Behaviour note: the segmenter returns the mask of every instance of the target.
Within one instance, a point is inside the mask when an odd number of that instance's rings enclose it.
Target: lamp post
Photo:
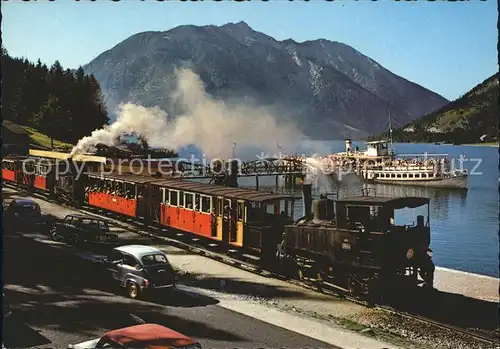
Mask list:
[[[232,158],[235,159],[235,154],[236,142],[233,142],[233,147]]]

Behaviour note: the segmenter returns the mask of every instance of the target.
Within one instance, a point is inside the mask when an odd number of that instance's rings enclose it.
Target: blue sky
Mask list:
[[[182,24],[204,25],[209,24],[221,25],[230,22],[246,21],[250,26],[279,40],[291,38],[299,42],[321,38],[342,42],[353,47],[395,73],[434,91],[449,99],[454,99],[498,71],[497,56],[497,2],[492,0],[483,1],[477,0],[458,2],[416,0],[412,2],[398,2],[386,0],[372,1],[365,0],[357,1],[339,0],[332,2],[313,0],[309,2],[276,0],[267,2],[254,1],[246,3],[208,1],[192,3],[123,0],[119,2],[101,0],[93,3],[62,0],[49,3],[38,0],[38,2],[2,2],[2,35],[3,43],[11,55],[35,60],[39,58],[50,66],[57,58],[65,68],[73,68],[88,63],[100,53],[111,48],[131,35],[143,31],[164,31]]]

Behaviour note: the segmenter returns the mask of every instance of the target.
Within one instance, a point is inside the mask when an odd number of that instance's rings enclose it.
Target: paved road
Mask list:
[[[138,323],[142,320],[162,324],[198,339],[205,348],[299,348],[314,347],[331,348],[332,346],[281,328],[265,323],[218,306],[216,300],[202,295],[179,291],[163,299],[148,302],[142,301],[133,301],[119,295],[119,290],[110,294],[110,288],[103,287],[104,281],[93,265],[79,258],[71,251],[46,244],[16,234],[4,237],[4,272],[5,292],[8,302],[14,305],[13,317],[4,326],[4,342],[7,348],[64,348],[70,343],[76,343],[98,337],[105,331]]]

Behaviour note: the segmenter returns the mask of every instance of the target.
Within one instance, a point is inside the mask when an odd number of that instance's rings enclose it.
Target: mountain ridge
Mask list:
[[[374,132],[380,132],[386,124],[389,112],[402,123],[406,123],[447,103],[445,98],[391,72],[375,61],[345,44],[324,39],[310,40],[300,43],[290,39],[279,41],[268,35],[254,30],[244,21],[217,26],[204,26],[184,25],[165,31],[150,31],[134,34],[101,54],[84,67],[85,72],[93,74],[101,84],[111,110],[121,102],[131,101],[149,106],[158,106],[174,116],[176,111],[169,104],[168,95],[174,88],[172,73],[176,67],[189,67],[201,77],[208,93],[221,100],[247,98],[264,105],[277,106],[284,115],[278,116],[284,121],[294,122],[306,135],[316,139],[325,139],[343,136],[365,137]]]

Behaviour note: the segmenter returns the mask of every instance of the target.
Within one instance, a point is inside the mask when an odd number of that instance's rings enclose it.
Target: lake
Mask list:
[[[379,195],[414,196],[422,196],[430,198],[431,247],[434,252],[433,259],[438,266],[491,276],[499,277],[499,203],[498,180],[498,148],[492,147],[394,143],[393,147],[397,153],[425,154],[447,154],[451,157],[457,159],[464,153],[466,159],[462,164],[470,173],[468,191],[417,187],[407,187],[392,185],[371,185]],[[289,150],[287,154],[296,153],[309,155],[316,153],[323,155],[333,152],[345,151],[344,141],[314,142],[298,144],[296,149]],[[350,194],[359,195],[363,184],[358,180],[349,180],[342,183],[338,189],[340,197]],[[414,221],[417,213],[427,215],[427,212],[409,212],[402,210],[396,216],[396,222],[407,223]],[[256,160],[261,153],[241,150],[235,154],[246,160]],[[318,187],[314,188],[315,196],[326,190],[332,190],[325,181],[320,181]],[[256,180],[252,178],[243,178],[239,180],[240,186],[253,186]],[[261,186],[267,185],[274,186],[274,178],[259,179]],[[297,219],[303,211],[301,202],[297,202],[295,208]],[[354,142],[353,146],[358,145],[361,150],[365,148],[363,142]],[[287,153],[287,149],[282,149],[282,153]],[[300,189],[295,193],[300,196]]]

